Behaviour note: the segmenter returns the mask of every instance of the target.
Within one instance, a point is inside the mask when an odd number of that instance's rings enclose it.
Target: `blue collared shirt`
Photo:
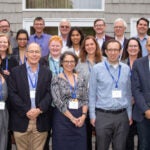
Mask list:
[[[90,75],[89,90],[89,105],[90,117],[91,119],[95,119],[96,118],[95,109],[98,108],[104,109],[107,110],[116,110],[124,108],[128,109],[127,110],[128,116],[130,120],[131,118],[131,113],[132,109],[131,102],[132,97],[131,94],[131,87],[130,74],[130,70],[128,66],[127,65],[120,62],[116,69],[110,64],[109,64],[107,60],[104,61],[95,65],[94,66],[92,70]],[[105,62],[107,63],[110,71],[116,80],[118,79],[119,64],[121,66],[120,79],[119,77],[118,85],[118,89],[122,91],[122,97],[120,98],[112,98],[112,90],[114,90],[116,85],[114,82],[107,69],[106,70]]]
[[[142,55],[143,57],[149,54],[148,53],[148,52],[146,48],[146,42],[148,38],[148,35],[144,35],[146,36],[141,40],[138,36],[136,37],[139,41],[141,45],[142,49]]]
[[[32,72],[30,65],[29,65],[27,61],[26,63],[27,75],[28,79],[29,89],[30,91],[34,89],[33,88],[29,78],[30,75],[31,78],[33,83],[38,82],[38,74],[39,70],[39,66],[38,64],[38,68],[36,72]],[[31,108],[36,108],[35,99],[34,99],[30,97],[31,101]],[[37,84],[35,84],[36,85],[37,87]],[[35,88],[36,91],[36,86]]]
[[[49,41],[51,37],[51,35],[45,34],[44,33],[39,37],[35,34],[30,36],[28,44],[29,43],[30,43],[34,42],[39,44],[41,48],[42,52],[42,56],[44,56],[48,55],[49,51]]]

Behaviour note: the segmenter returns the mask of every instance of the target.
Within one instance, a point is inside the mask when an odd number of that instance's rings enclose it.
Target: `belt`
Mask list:
[[[123,112],[127,109],[125,108],[124,108],[116,110],[105,110],[100,108],[96,108],[97,111],[107,113],[118,114]]]

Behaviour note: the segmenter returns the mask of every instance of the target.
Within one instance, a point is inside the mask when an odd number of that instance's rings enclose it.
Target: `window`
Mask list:
[[[78,10],[76,9],[85,10],[96,10],[94,11],[99,10],[103,10],[104,8],[104,0],[23,0],[23,5],[25,10],[32,10],[30,9],[35,10],[40,9],[40,10],[44,9],[45,11],[45,9],[52,10]]]

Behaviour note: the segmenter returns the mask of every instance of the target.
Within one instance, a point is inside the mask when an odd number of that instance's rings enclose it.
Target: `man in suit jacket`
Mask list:
[[[106,56],[105,51],[104,53],[105,49],[105,42],[113,38],[114,37],[109,36],[105,34],[106,26],[106,24],[104,20],[102,19],[96,19],[94,22],[94,27],[93,28],[95,32],[95,37],[98,43],[100,48],[101,48],[102,51],[104,56]]]
[[[137,121],[137,129],[139,137],[140,150],[149,150],[150,148],[150,59],[149,55],[135,61],[134,65],[133,63],[132,76],[132,88],[133,94],[135,101],[135,106],[133,110],[133,119]],[[150,36],[147,41],[146,46],[150,54]]]
[[[24,64],[13,69],[9,80],[9,92],[10,114],[10,128],[14,133],[16,144],[18,150],[43,150],[47,135],[47,131],[50,129],[51,125],[51,101],[52,99],[50,91],[50,87],[52,74],[51,74],[50,70],[38,64],[41,56],[41,50],[39,45],[35,43],[31,43],[28,47],[26,52],[27,62]]]

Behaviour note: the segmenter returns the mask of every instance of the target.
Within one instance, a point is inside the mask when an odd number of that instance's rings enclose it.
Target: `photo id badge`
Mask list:
[[[122,98],[122,91],[118,89],[114,90],[112,90],[112,98]]]
[[[30,90],[30,98],[36,99],[35,98],[36,91],[34,90]]]
[[[76,99],[71,99],[73,100],[69,101],[69,109],[78,109],[78,100]]]
[[[0,103],[0,110],[4,110],[5,108],[5,102],[3,101],[1,102]]]

